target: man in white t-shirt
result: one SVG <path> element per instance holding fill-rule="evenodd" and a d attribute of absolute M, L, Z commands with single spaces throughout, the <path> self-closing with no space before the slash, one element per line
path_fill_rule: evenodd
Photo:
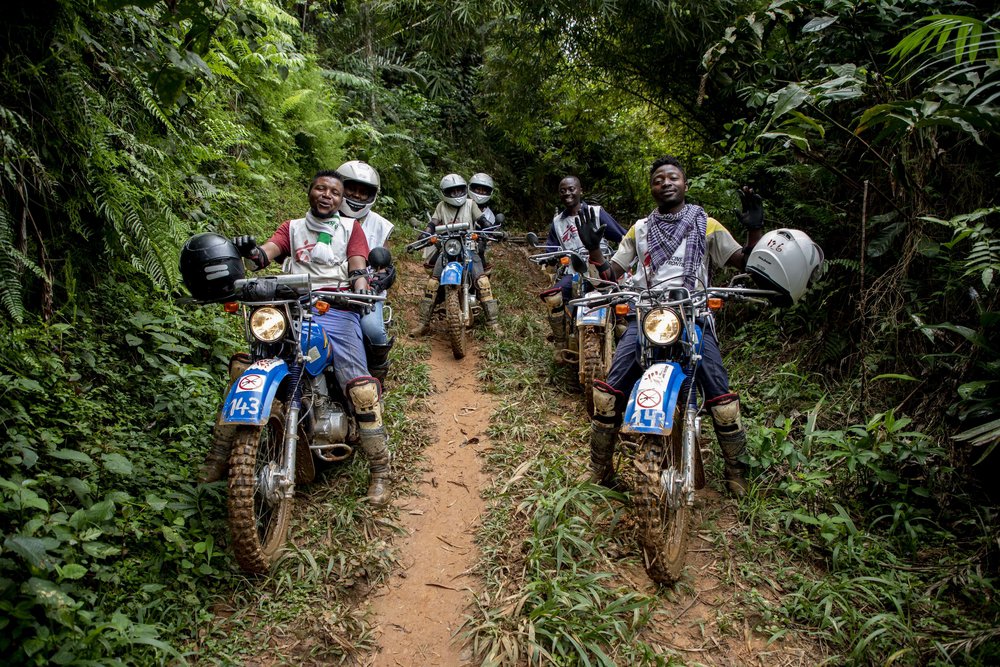
<path fill-rule="evenodd" d="M 599 246 L 605 230 L 598 220 L 581 221 L 580 236 L 593 262 L 605 278 L 618 279 L 631 269 L 635 287 L 641 289 L 651 285 L 676 284 L 690 289 L 710 284 L 709 265 L 744 268 L 750 252 L 762 235 L 763 209 L 760 197 L 747 190 L 741 191 L 745 211 L 738 217 L 747 231 L 747 245 L 742 247 L 722 224 L 708 216 L 702 208 L 685 202 L 688 183 L 681 164 L 674 156 L 656 159 L 650 170 L 650 189 L 657 206 L 647 217 L 636 222 L 624 237 L 609 263 Z M 616 348 L 607 381 L 595 381 L 593 388 L 595 411 L 591 427 L 591 469 L 593 482 L 614 485 L 613 453 L 628 394 L 643 372 L 636 360 L 638 325 L 634 317 Z M 730 391 L 728 378 L 713 328 L 706 325 L 703 332 L 702 360 L 698 367 L 696 379 L 703 390 L 724 459 L 726 484 L 732 494 L 740 498 L 746 493 L 745 432 L 741 424 L 739 397 Z"/>

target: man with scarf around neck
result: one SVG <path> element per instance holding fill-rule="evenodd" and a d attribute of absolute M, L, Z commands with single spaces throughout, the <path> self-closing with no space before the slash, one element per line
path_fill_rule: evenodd
<path fill-rule="evenodd" d="M 285 273 L 310 275 L 315 290 L 370 292 L 367 275 L 368 242 L 359 220 L 340 217 L 339 211 L 344 195 L 343 177 L 337 171 L 325 170 L 317 173 L 310 184 L 308 195 L 310 207 L 303 218 L 283 222 L 268 240 L 259 247 L 252 236 L 240 236 L 233 240 L 238 250 L 258 271 L 278 259 L 284 259 L 282 268 Z M 387 445 L 387 433 L 382 420 L 381 386 L 377 379 L 368 374 L 359 313 L 355 310 L 331 309 L 325 314 L 314 313 L 314 321 L 324 329 L 332 344 L 334 373 L 339 386 L 352 403 L 358 424 L 360 444 L 369 460 L 371 481 L 366 496 L 374 504 L 383 506 L 389 499 L 390 454 Z M 224 475 L 232 438 L 216 432 L 216 438 L 202 474 L 204 481 L 215 481 Z M 314 407 L 318 415 L 325 410 L 328 396 L 317 394 Z M 231 364 L 231 376 L 241 374 L 243 369 L 233 369 Z"/>
<path fill-rule="evenodd" d="M 650 170 L 650 190 L 658 207 L 629 230 L 609 263 L 599 246 L 605 230 L 592 218 L 581 221 L 580 235 L 589 252 L 589 259 L 606 279 L 618 279 L 632 268 L 636 288 L 671 283 L 689 288 L 709 285 L 709 264 L 744 268 L 750 252 L 762 236 L 763 209 L 760 197 L 745 187 L 740 193 L 745 208 L 738 216 L 747 233 L 747 246 L 741 246 L 721 223 L 707 216 L 702 207 L 685 202 L 688 183 L 680 162 L 673 155 L 656 159 Z M 636 360 L 638 324 L 634 316 L 617 347 L 607 381 L 595 381 L 593 389 L 595 412 L 591 425 L 591 481 L 610 486 L 615 485 L 613 455 L 628 393 L 643 372 Z M 696 379 L 704 393 L 725 463 L 726 486 L 731 494 L 739 498 L 746 494 L 745 432 L 741 424 L 739 396 L 731 391 L 712 323 L 703 326 L 703 358 L 697 370 Z"/>
<path fill-rule="evenodd" d="M 604 239 L 619 243 L 626 232 L 609 213 L 600 206 L 584 202 L 582 184 L 577 176 L 570 175 L 562 179 L 559 186 L 559 196 L 565 208 L 554 216 L 547 235 L 546 245 L 579 252 L 587 250 L 580 237 L 578 229 L 581 211 L 589 208 L 595 219 L 605 228 Z M 548 308 L 548 319 L 552 332 L 554 346 L 558 358 L 560 351 L 567 347 L 565 324 L 566 313 L 564 304 L 572 300 L 572 286 L 575 270 L 570 266 L 564 276 L 550 288 L 540 293 L 539 297 Z M 601 244 L 603 251 L 611 251 L 606 242 Z"/>

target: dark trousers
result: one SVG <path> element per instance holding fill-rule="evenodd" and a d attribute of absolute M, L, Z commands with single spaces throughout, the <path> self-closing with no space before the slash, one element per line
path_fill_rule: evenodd
<path fill-rule="evenodd" d="M 631 319 L 625 332 L 617 345 L 606 383 L 621 393 L 616 402 L 616 416 L 620 419 L 624 411 L 625 404 L 635 383 L 641 378 L 643 370 L 637 360 L 638 344 L 638 319 Z M 700 322 L 702 326 L 702 358 L 696 372 L 696 379 L 707 401 L 729 393 L 728 375 L 724 367 L 718 342 L 711 328 Z"/>

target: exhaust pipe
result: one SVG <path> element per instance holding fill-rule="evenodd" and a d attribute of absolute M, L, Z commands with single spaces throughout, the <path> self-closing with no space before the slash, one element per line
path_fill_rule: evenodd
<path fill-rule="evenodd" d="M 351 457 L 353 453 L 353 448 L 345 443 L 338 443 L 336 444 L 312 444 L 309 448 L 317 457 L 326 462 L 331 463 L 341 462 Z"/>

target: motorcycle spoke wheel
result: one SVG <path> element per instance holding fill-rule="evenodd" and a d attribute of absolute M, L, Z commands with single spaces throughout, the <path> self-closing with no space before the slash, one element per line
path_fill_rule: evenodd
<path fill-rule="evenodd" d="M 445 304 L 447 327 L 454 357 L 459 360 L 464 357 L 466 353 L 466 346 L 465 327 L 463 321 L 459 290 L 456 288 L 451 288 L 446 291 L 445 300 Z"/>
<path fill-rule="evenodd" d="M 286 539 L 292 504 L 292 498 L 268 498 L 264 491 L 267 477 L 283 467 L 284 411 L 280 402 L 274 401 L 268 421 L 262 426 L 242 426 L 238 427 L 230 459 L 228 509 L 230 530 L 232 534 L 234 554 L 239 565 L 246 572 L 258 574 L 267 572 Z"/>
<path fill-rule="evenodd" d="M 686 559 L 688 532 L 691 508 L 684 506 L 677 509 L 669 508 L 665 494 L 660 482 L 660 472 L 669 466 L 680 467 L 680 444 L 679 429 L 675 429 L 675 433 L 668 439 L 656 436 L 644 436 L 639 439 L 635 464 L 638 474 L 635 504 L 639 529 L 639 540 L 643 556 L 645 569 L 652 580 L 661 585 L 671 585 L 680 578 Z"/>

